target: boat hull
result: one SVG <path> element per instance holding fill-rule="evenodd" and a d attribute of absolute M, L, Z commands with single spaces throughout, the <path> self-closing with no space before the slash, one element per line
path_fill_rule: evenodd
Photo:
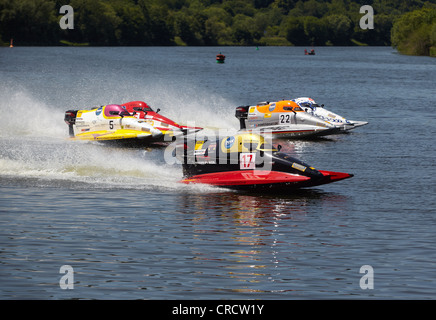
<path fill-rule="evenodd" d="M 272 138 L 287 139 L 312 138 L 320 137 L 339 133 L 342 129 L 337 127 L 332 128 L 328 128 L 312 126 L 308 125 L 306 126 L 302 125 L 298 125 L 292 126 L 268 127 L 260 127 L 256 129 L 249 130 L 255 133 L 261 134 L 265 136 L 272 136 Z M 248 130 L 242 130 L 243 132 Z"/>
<path fill-rule="evenodd" d="M 250 170 L 252 171 L 231 171 L 210 173 L 192 176 L 181 181 L 186 184 L 205 184 L 237 190 L 258 190 L 276 192 L 286 192 L 302 188 L 311 187 L 330 183 L 352 177 L 352 174 L 329 171 L 320 171 L 324 177 L 316 179 L 301 175 L 284 172 L 274 171 Z"/>

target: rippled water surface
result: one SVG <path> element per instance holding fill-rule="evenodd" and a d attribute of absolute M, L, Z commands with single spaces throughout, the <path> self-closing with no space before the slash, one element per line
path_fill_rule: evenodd
<path fill-rule="evenodd" d="M 434 299 L 436 295 L 436 251 L 434 247 L 436 218 L 435 142 L 436 124 L 436 59 L 402 56 L 390 48 L 316 48 L 317 56 L 303 56 L 303 48 L 159 48 L 14 48 L 0 48 L 0 299 L 408 299 Z M 287 195 L 246 194 L 204 186 L 181 185 L 182 167 L 164 162 L 164 149 L 124 149 L 67 141 L 68 129 L 63 120 L 64 110 L 137 100 L 145 101 L 179 123 L 195 122 L 199 126 L 232 129 L 239 128 L 234 112 L 236 106 L 308 95 L 329 109 L 350 119 L 370 121 L 368 125 L 349 133 L 312 141 L 281 141 L 284 150 L 319 169 L 354 173 L 354 178 Z M 73 267 L 74 289 L 62 289 L 60 268 L 65 265 Z M 373 289 L 362 289 L 360 267 L 370 265 L 374 270 Z M 215 56 L 221 50 L 227 57 L 225 65 L 215 64 Z"/>

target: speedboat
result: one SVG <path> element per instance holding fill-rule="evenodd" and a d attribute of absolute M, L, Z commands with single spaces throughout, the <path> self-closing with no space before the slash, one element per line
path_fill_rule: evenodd
<path fill-rule="evenodd" d="M 283 100 L 275 102 L 263 102 L 259 103 L 255 106 L 237 106 L 235 116 L 240 120 L 240 130 L 247 130 L 264 134 L 270 134 L 276 138 L 289 138 L 287 139 L 314 137 L 324 136 L 338 133 L 341 130 L 336 126 L 320 118 L 305 112 L 295 101 L 289 100 Z"/>
<path fill-rule="evenodd" d="M 247 190 L 277 192 L 284 192 L 336 182 L 354 176 L 351 174 L 331 171 L 319 170 L 285 153 L 279 151 L 280 147 L 276 148 L 262 135 L 251 133 L 237 133 L 237 134 L 220 138 L 194 135 L 194 140 L 184 137 L 182 141 L 176 141 L 175 156 L 182 163 L 184 177 L 181 182 L 187 184 L 204 184 L 238 190 Z"/>
<path fill-rule="evenodd" d="M 319 118 L 337 127 L 343 132 L 368 124 L 368 122 L 362 121 L 349 120 L 339 115 L 324 108 L 324 105 L 319 105 L 311 98 L 306 97 L 302 97 L 293 100 L 307 113 L 314 116 Z"/>
<path fill-rule="evenodd" d="M 155 113 L 145 102 L 139 101 L 133 101 L 121 105 L 115 104 L 111 104 L 93 108 L 86 110 L 70 110 L 66 111 L 64 120 L 69 127 L 69 134 L 71 139 L 95 141 L 133 146 L 149 145 L 155 143 L 169 143 L 174 140 L 176 135 L 183 135 L 201 130 L 201 128 L 182 126 L 158 113 L 158 109 Z"/>
<path fill-rule="evenodd" d="M 308 52 L 306 48 L 305 51 L 304 49 L 305 55 L 315 55 L 315 53 L 314 49 L 312 49 L 309 51 Z"/>

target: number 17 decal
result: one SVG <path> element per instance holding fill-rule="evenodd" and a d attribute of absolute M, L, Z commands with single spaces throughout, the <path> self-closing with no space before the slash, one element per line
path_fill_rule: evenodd
<path fill-rule="evenodd" d="M 255 168 L 255 153 L 241 153 L 240 156 L 240 170 L 256 169 Z"/>

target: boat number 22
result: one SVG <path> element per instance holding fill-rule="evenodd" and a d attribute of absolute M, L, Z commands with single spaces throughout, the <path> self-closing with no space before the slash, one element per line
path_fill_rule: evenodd
<path fill-rule="evenodd" d="M 279 123 L 282 124 L 288 123 L 287 124 L 291 123 L 291 118 L 289 114 L 281 114 L 280 117 Z"/>
<path fill-rule="evenodd" d="M 240 156 L 240 170 L 256 169 L 255 168 L 255 153 L 241 153 Z"/>

